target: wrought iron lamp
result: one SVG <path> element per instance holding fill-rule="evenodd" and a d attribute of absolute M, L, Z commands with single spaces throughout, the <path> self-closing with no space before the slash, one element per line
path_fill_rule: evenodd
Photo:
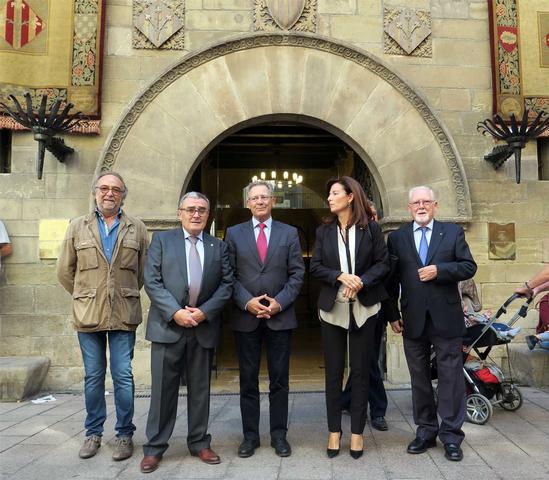
<path fill-rule="evenodd" d="M 521 153 L 527 142 L 537 137 L 549 128 L 549 115 L 545 116 L 544 112 L 540 112 L 531 124 L 528 124 L 528 109 L 525 108 L 521 122 L 517 124 L 517 120 L 513 112 L 510 116 L 510 125 L 507 125 L 501 116 L 496 114 L 493 118 L 495 120 L 487 119 L 477 124 L 477 130 L 484 135 L 489 134 L 497 140 L 505 141 L 508 145 L 499 145 L 494 147 L 492 151 L 484 156 L 484 159 L 492 163 L 494 168 L 498 170 L 509 157 L 514 153 L 515 159 L 516 183 L 519 184 L 521 175 Z"/>
<path fill-rule="evenodd" d="M 39 109 L 35 113 L 32 103 L 32 99 L 29 92 L 24 95 L 26 103 L 26 111 L 24 111 L 21 105 L 15 96 L 9 95 L 14 105 L 11 109 L 4 103 L 0 104 L 15 121 L 32 131 L 34 135 L 34 139 L 38 142 L 37 163 L 37 173 L 38 179 L 42 179 L 45 151 L 47 148 L 60 162 L 64 162 L 66 156 L 74 151 L 74 149 L 66 145 L 63 139 L 55 137 L 56 134 L 69 132 L 72 128 L 79 124 L 81 120 L 78 116 L 81 112 L 69 115 L 70 110 L 75 106 L 71 103 L 67 103 L 61 112 L 59 112 L 63 102 L 60 98 L 56 99 L 49 112 L 46 112 L 47 100 L 47 95 L 43 95 Z"/>

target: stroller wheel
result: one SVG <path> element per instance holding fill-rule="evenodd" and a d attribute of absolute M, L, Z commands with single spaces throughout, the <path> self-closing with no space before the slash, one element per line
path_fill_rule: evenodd
<path fill-rule="evenodd" d="M 500 404 L 502 408 L 509 411 L 513 411 L 518 410 L 522 406 L 523 400 L 522 395 L 520 391 L 517 387 L 512 384 L 502 384 L 502 390 L 503 398 Z"/>
<path fill-rule="evenodd" d="M 466 412 L 468 421 L 475 424 L 482 425 L 486 423 L 490 418 L 493 412 L 493 408 L 491 403 L 485 396 L 475 393 L 474 394 L 468 395 L 466 399 Z"/>

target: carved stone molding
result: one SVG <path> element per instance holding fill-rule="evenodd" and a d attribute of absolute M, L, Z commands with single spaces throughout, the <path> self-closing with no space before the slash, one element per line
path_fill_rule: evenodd
<path fill-rule="evenodd" d="M 405 55 L 423 57 L 432 57 L 431 22 L 431 16 L 429 12 L 420 10 L 416 10 L 409 8 L 384 8 L 384 53 L 399 55 Z"/>
<path fill-rule="evenodd" d="M 133 30 L 132 47 L 138 49 L 157 49 L 180 50 L 184 50 L 184 0 L 133 0 Z"/>
<path fill-rule="evenodd" d="M 463 222 L 471 218 L 471 208 L 469 200 L 469 192 L 464 170 L 456 153 L 455 145 L 425 101 L 401 78 L 378 60 L 350 46 L 321 37 L 303 34 L 274 33 L 247 36 L 223 42 L 201 51 L 186 55 L 180 63 L 171 68 L 144 90 L 128 108 L 125 115 L 111 133 L 107 141 L 100 163 L 99 170 L 103 171 L 113 168 L 118 154 L 129 132 L 143 110 L 165 89 L 178 79 L 190 71 L 212 60 L 231 53 L 256 48 L 275 46 L 297 47 L 313 49 L 342 57 L 347 60 L 355 63 L 375 74 L 392 86 L 413 105 L 433 134 L 441 150 L 450 173 L 452 185 L 456 195 L 456 208 L 458 216 Z"/>
<path fill-rule="evenodd" d="M 303 32 L 316 32 L 317 22 L 317 0 L 255 0 L 254 13 L 254 28 L 258 31 L 274 32 L 289 31 L 289 30 Z"/>

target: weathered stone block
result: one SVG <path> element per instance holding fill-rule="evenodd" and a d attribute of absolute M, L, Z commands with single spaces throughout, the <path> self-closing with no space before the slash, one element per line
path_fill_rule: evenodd
<path fill-rule="evenodd" d="M 0 333 L 4 338 L 11 337 L 11 342 L 17 342 L 19 337 L 31 336 L 35 337 L 46 337 L 71 334 L 73 331 L 70 315 L 53 315 L 9 314 L 5 313 L 0 316 Z M 64 348 L 60 345 L 60 352 L 64 352 Z"/>
<path fill-rule="evenodd" d="M 437 17 L 446 19 L 451 18 L 469 18 L 469 0 L 431 0 L 431 11 L 433 18 Z"/>
<path fill-rule="evenodd" d="M 432 34 L 434 38 L 474 39 L 482 39 L 488 41 L 489 39 L 489 29 L 488 29 L 485 21 L 475 21 L 460 19 L 439 19 L 433 18 L 432 24 L 433 32 Z"/>
<path fill-rule="evenodd" d="M 61 286 L 37 285 L 35 288 L 35 312 L 45 314 L 67 314 L 71 312 L 71 297 Z"/>
<path fill-rule="evenodd" d="M 357 0 L 320 0 L 318 7 L 318 14 L 357 14 Z"/>
<path fill-rule="evenodd" d="M 334 38 L 352 42 L 382 42 L 382 37 L 383 27 L 381 19 L 376 16 L 333 16 L 331 19 L 331 31 Z"/>
<path fill-rule="evenodd" d="M 433 40 L 433 57 L 438 65 L 459 65 L 464 67 L 469 66 L 483 66 L 488 67 L 491 65 L 490 54 L 490 48 L 485 40 L 462 39 L 458 43 L 455 39 L 445 38 L 435 38 Z"/>
<path fill-rule="evenodd" d="M 0 288 L 0 304 L 3 312 L 23 314 L 27 313 L 29 314 L 33 312 L 34 304 L 34 288 L 29 286 L 17 286 L 7 285 Z"/>
<path fill-rule="evenodd" d="M 189 30 L 214 30 L 249 31 L 252 29 L 253 20 L 252 9 L 247 10 L 238 11 L 208 10 L 187 11 L 186 20 L 186 28 Z"/>
<path fill-rule="evenodd" d="M 112 26 L 119 27 L 132 27 L 132 9 L 131 5 L 109 5 L 108 12 L 105 16 L 106 24 L 108 28 Z"/>
<path fill-rule="evenodd" d="M 46 376 L 50 365 L 50 360 L 46 357 L 0 357 L 0 401 L 20 401 L 39 392 Z"/>
<path fill-rule="evenodd" d="M 228 10 L 245 10 L 253 7 L 252 6 L 253 0 L 202 0 L 202 5 L 203 9 Z"/>
<path fill-rule="evenodd" d="M 25 174 L 21 173 L 16 175 L 0 175 L 0 190 L 3 196 L 14 198 L 44 198 L 44 184 L 43 180 L 37 180 L 36 173 L 30 174 Z"/>
<path fill-rule="evenodd" d="M 511 344 L 509 347 L 509 356 L 515 378 L 521 383 L 532 386 L 539 387 L 545 387 L 549 386 L 549 355 L 547 351 L 537 348 L 531 351 L 528 348 L 525 344 Z"/>

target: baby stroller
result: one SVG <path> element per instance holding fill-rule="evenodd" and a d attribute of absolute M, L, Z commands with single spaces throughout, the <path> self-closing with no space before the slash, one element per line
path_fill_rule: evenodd
<path fill-rule="evenodd" d="M 508 345 L 514 337 L 509 335 L 510 329 L 520 317 L 524 318 L 532 299 L 527 299 L 519 309 L 505 325 L 496 321 L 504 314 L 511 303 L 521 297 L 514 293 L 485 323 L 476 323 L 467 327 L 463 341 L 464 367 L 463 371 L 466 385 L 466 415 L 469 422 L 480 425 L 485 424 L 490 418 L 493 412 L 493 406 L 497 405 L 508 411 L 514 411 L 520 408 L 523 402 L 521 392 L 514 383 L 512 378 L 506 379 L 502 371 L 495 365 L 486 361 L 493 346 L 500 345 Z M 436 357 L 433 351 L 431 357 L 431 368 L 433 378 L 437 378 L 436 367 Z M 470 361 L 473 350 L 479 358 L 472 357 L 477 361 Z M 510 363 L 508 368 L 511 373 Z"/>

